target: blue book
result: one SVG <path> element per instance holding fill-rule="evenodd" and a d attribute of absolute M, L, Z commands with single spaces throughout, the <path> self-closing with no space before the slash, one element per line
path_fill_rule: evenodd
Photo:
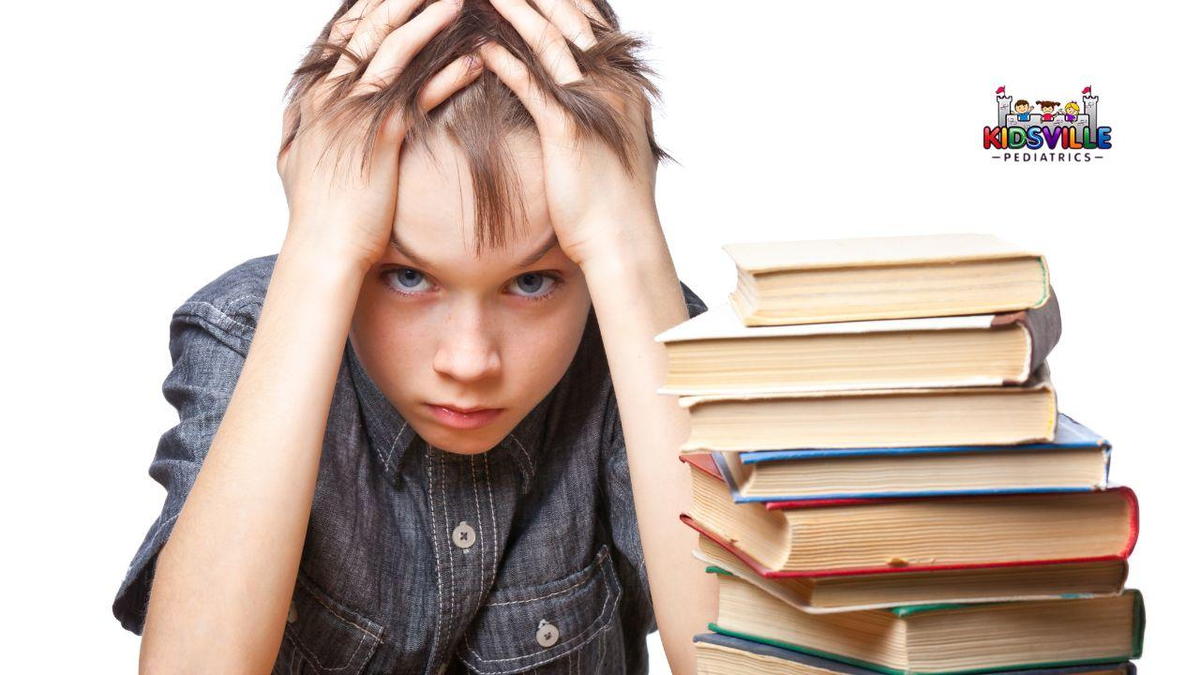
<path fill-rule="evenodd" d="M 769 644 L 720 633 L 709 632 L 693 635 L 693 642 L 697 650 L 699 673 L 727 674 L 768 672 L 801 675 L 825 675 L 831 673 L 842 675 L 879 675 L 876 671 Z M 992 675 L 1136 675 L 1136 668 L 1132 662 L 1120 662 L 1015 670 L 992 671 Z"/>
<path fill-rule="evenodd" d="M 734 502 L 804 501 L 809 500 L 981 495 L 1013 493 L 1044 493 L 1101 490 L 1107 487 L 1111 445 L 1105 438 L 1066 415 L 1058 413 L 1054 438 L 1050 442 L 1004 445 L 862 448 L 812 448 L 735 452 L 711 452 L 712 459 L 728 485 Z"/>

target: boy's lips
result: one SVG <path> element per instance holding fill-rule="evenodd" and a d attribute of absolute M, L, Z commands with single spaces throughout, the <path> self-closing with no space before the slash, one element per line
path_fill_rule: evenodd
<path fill-rule="evenodd" d="M 473 407 L 465 410 L 452 406 L 438 404 L 426 403 L 426 407 L 437 420 L 444 425 L 459 429 L 475 429 L 486 425 L 501 413 L 503 409 L 497 408 Z"/>
<path fill-rule="evenodd" d="M 490 408 L 486 406 L 473 406 L 467 407 L 444 403 L 433 403 L 429 404 L 449 409 L 450 410 L 461 413 L 470 413 L 483 410 L 498 409 L 496 408 Z"/>

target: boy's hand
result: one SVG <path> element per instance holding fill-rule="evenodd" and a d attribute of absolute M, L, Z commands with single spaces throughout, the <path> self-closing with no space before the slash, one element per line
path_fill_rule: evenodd
<path fill-rule="evenodd" d="M 489 41 L 479 48 L 485 65 L 513 90 L 534 118 L 540 138 L 547 205 L 562 250 L 581 267 L 619 243 L 639 239 L 649 233 L 641 231 L 648 225 L 658 227 L 654 190 L 657 163 L 648 140 L 649 101 L 644 96 L 604 89 L 598 92 L 617 111 L 622 133 L 633 140 L 630 167 L 627 171 L 618 155 L 599 138 L 583 138 L 569 113 L 540 87 L 522 61 L 498 43 Z M 525 0 L 489 0 L 499 13 L 508 20 L 538 55 L 543 66 L 558 84 L 587 83 L 567 45 L 568 36 L 580 49 L 589 49 L 597 42 L 587 16 L 604 25 L 599 13 L 585 0 L 534 0 L 549 20 L 533 9 Z"/>
<path fill-rule="evenodd" d="M 439 0 L 408 19 L 421 0 L 359 0 L 332 28 L 329 40 L 371 63 L 340 101 L 336 100 L 338 91 L 345 91 L 345 79 L 356 67 L 344 53 L 327 77 L 297 98 L 284 112 L 284 135 L 290 132 L 298 114 L 300 123 L 296 136 L 276 162 L 290 209 L 287 238 L 365 269 L 382 257 L 391 235 L 397 196 L 399 152 L 408 127 L 399 111 L 385 120 L 368 150 L 368 122 L 343 126 L 322 113 L 345 99 L 370 95 L 391 83 L 421 48 L 459 14 L 462 0 Z M 483 67 L 475 54 L 452 61 L 426 84 L 418 97 L 421 108 L 427 112 L 478 76 Z"/>

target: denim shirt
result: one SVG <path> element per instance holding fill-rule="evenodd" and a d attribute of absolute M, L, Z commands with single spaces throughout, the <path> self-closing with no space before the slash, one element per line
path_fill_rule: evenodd
<path fill-rule="evenodd" d="M 419 437 L 368 376 L 347 339 L 330 408 L 306 539 L 274 673 L 363 673 L 646 673 L 646 635 L 657 630 L 638 530 L 622 429 L 594 309 L 572 362 L 556 386 L 498 445 L 479 455 L 456 455 L 431 446 Z M 198 472 L 229 401 L 254 334 L 276 256 L 244 261 L 198 291 L 172 314 L 169 343 L 173 366 L 163 384 L 164 397 L 178 410 L 180 422 L 162 435 L 148 471 L 166 489 L 165 503 L 134 556 L 111 608 L 123 627 L 141 635 L 156 560 Z M 701 299 L 681 283 L 690 317 L 707 310 Z"/>

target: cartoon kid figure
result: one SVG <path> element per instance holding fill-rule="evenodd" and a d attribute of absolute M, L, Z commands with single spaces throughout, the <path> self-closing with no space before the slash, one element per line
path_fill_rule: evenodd
<path fill-rule="evenodd" d="M 1040 109 L 1042 114 L 1041 117 L 1042 121 L 1051 121 L 1053 120 L 1056 108 L 1059 106 L 1060 102 L 1052 101 L 1038 101 L 1036 102 Z"/>
<path fill-rule="evenodd" d="M 1073 101 L 1067 103 L 1064 107 L 1065 121 L 1072 122 L 1076 121 L 1080 110 L 1079 104 Z"/>
<path fill-rule="evenodd" d="M 1027 100 L 1021 99 L 1016 102 L 1013 109 L 1017 116 L 1017 121 L 1026 122 L 1030 121 L 1031 113 L 1031 106 Z"/>

